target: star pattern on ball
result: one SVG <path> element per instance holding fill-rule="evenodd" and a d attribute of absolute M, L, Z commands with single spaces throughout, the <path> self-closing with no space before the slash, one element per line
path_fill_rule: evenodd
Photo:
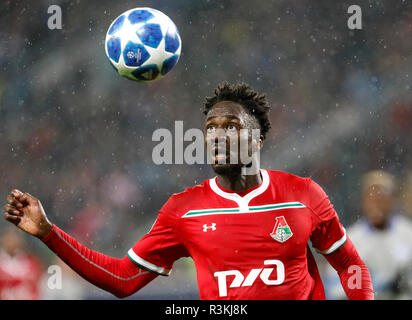
<path fill-rule="evenodd" d="M 146 50 L 150 53 L 150 58 L 142 65 L 157 64 L 156 60 L 157 61 L 159 61 L 159 57 L 162 57 L 161 61 L 163 61 L 174 55 L 174 53 L 167 52 L 165 49 L 165 39 L 164 36 L 157 48 L 146 47 Z M 162 66 L 158 64 L 159 70 Z"/>

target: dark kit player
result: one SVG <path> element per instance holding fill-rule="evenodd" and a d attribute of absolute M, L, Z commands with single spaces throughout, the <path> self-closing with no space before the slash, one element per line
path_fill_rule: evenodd
<path fill-rule="evenodd" d="M 373 299 L 374 295 L 369 272 L 340 223 L 336 212 L 321 187 L 309 178 L 303 178 L 283 172 L 260 169 L 254 174 L 244 174 L 245 164 L 222 163 L 226 154 L 219 153 L 212 167 L 218 176 L 177 194 L 172 195 L 162 208 L 151 230 L 130 249 L 123 259 L 113 258 L 87 248 L 53 224 L 48 220 L 39 200 L 28 194 L 14 189 L 7 199 L 5 218 L 23 230 L 39 238 L 66 263 L 89 282 L 120 297 L 125 297 L 134 293 L 159 275 L 168 276 L 175 261 L 182 257 L 192 256 L 196 266 L 200 299 L 325 299 L 324 289 L 314 259 L 308 246 L 309 239 L 316 251 L 321 252 L 338 273 L 343 287 L 349 299 Z M 225 132 L 228 136 L 243 129 L 260 129 L 260 139 L 254 143 L 260 149 L 270 127 L 268 118 L 269 106 L 264 95 L 259 95 L 246 84 L 230 85 L 225 83 L 218 86 L 213 97 L 207 98 L 205 108 L 206 119 L 205 128 L 206 139 L 215 139 L 214 151 L 221 149 L 221 138 L 215 132 Z"/>

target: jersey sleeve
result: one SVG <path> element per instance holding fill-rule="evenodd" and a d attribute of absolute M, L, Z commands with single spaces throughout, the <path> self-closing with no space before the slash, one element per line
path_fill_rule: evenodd
<path fill-rule="evenodd" d="M 346 243 L 346 233 L 345 229 L 340 222 L 338 216 L 325 192 L 317 183 L 310 179 L 308 179 L 308 190 L 307 197 L 308 206 L 312 212 L 312 232 L 310 238 L 312 245 L 317 252 L 327 255 L 333 253 Z"/>
<path fill-rule="evenodd" d="M 183 244 L 179 241 L 176 229 L 177 217 L 173 198 L 172 196 L 160 210 L 157 218 L 154 224 L 148 233 L 142 238 L 128 251 L 127 255 L 137 266 L 160 275 L 168 276 L 170 273 L 175 261 L 182 257 L 186 257 L 190 255 Z"/>

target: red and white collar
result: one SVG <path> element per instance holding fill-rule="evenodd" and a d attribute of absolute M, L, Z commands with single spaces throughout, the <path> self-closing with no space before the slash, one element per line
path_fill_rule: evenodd
<path fill-rule="evenodd" d="M 226 199 L 235 201 L 238 205 L 241 211 L 248 211 L 249 204 L 251 200 L 266 191 L 269 185 L 270 180 L 268 172 L 264 169 L 259 169 L 262 177 L 262 182 L 260 186 L 243 196 L 236 193 L 229 193 L 224 191 L 218 186 L 217 181 L 217 177 L 209 179 L 209 184 L 212 190 L 218 195 Z"/>

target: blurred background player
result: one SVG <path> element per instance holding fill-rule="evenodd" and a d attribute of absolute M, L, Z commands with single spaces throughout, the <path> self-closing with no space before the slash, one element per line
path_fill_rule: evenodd
<path fill-rule="evenodd" d="M 412 251 L 412 222 L 398 210 L 395 178 L 390 174 L 381 170 L 367 172 L 363 177 L 361 189 L 362 208 L 364 216 L 350 227 L 347 231 L 354 244 L 370 270 L 376 299 L 412 299 L 411 279 Z M 338 278 L 334 276 L 334 271 L 328 268 L 325 284 L 327 295 L 331 298 L 339 299 L 344 298 L 344 292 L 340 290 Z"/>
<path fill-rule="evenodd" d="M 41 299 L 40 292 L 40 281 L 43 270 L 38 258 L 32 254 L 26 251 L 24 240 L 22 234 L 16 232 L 10 228 L 6 228 L 0 238 L 1 242 L 0 257 L 0 300 L 34 300 Z"/>

